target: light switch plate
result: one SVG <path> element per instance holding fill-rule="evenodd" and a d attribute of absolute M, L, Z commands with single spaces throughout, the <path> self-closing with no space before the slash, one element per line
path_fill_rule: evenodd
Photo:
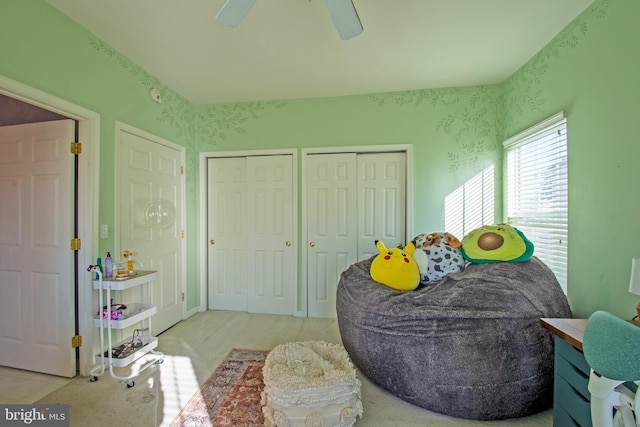
<path fill-rule="evenodd" d="M 100 238 L 103 239 L 107 239 L 109 236 L 109 228 L 108 224 L 101 224 L 100 227 Z"/>

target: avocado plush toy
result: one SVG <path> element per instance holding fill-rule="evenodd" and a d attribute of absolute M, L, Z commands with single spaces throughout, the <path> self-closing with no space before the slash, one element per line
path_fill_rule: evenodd
<path fill-rule="evenodd" d="M 396 248 L 387 249 L 383 242 L 376 240 L 376 246 L 380 253 L 373 260 L 370 269 L 370 274 L 374 281 L 400 291 L 410 291 L 416 289 L 420 282 L 420 274 L 418 266 L 412 256 L 416 249 L 413 243 L 408 243 L 404 249 Z"/>
<path fill-rule="evenodd" d="M 473 230 L 463 238 L 461 248 L 465 259 L 472 263 L 513 262 L 520 262 L 529 260 L 534 252 L 534 246 L 532 242 L 528 240 L 520 230 L 507 224 L 499 224 L 495 225 L 485 225 Z"/>

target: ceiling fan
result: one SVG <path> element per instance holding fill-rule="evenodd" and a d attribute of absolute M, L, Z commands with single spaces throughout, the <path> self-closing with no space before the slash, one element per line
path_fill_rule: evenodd
<path fill-rule="evenodd" d="M 326 6 L 332 18 L 339 35 L 342 40 L 347 40 L 356 36 L 362 32 L 363 28 L 352 0 L 325 0 Z M 227 0 L 216 16 L 216 20 L 226 26 L 237 26 L 244 18 L 257 0 Z"/>

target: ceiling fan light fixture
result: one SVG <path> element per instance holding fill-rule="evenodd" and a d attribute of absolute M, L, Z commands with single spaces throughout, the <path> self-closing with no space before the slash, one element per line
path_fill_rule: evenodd
<path fill-rule="evenodd" d="M 216 20 L 225 26 L 234 27 L 240 24 L 249 11 L 253 6 L 257 0 L 227 0 L 224 6 L 220 10 L 216 16 Z"/>
<path fill-rule="evenodd" d="M 325 0 L 325 3 L 340 37 L 343 40 L 348 40 L 360 34 L 363 30 L 362 25 L 352 1 L 353 0 Z"/>

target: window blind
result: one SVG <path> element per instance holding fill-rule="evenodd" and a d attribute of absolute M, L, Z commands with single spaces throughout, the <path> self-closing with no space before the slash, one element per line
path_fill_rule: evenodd
<path fill-rule="evenodd" d="M 563 290 L 567 292 L 568 205 L 568 178 L 566 117 L 560 113 L 532 128 L 505 141 L 506 174 L 506 222 L 520 230 L 534 243 L 535 249 L 534 254 L 553 271 Z"/>

